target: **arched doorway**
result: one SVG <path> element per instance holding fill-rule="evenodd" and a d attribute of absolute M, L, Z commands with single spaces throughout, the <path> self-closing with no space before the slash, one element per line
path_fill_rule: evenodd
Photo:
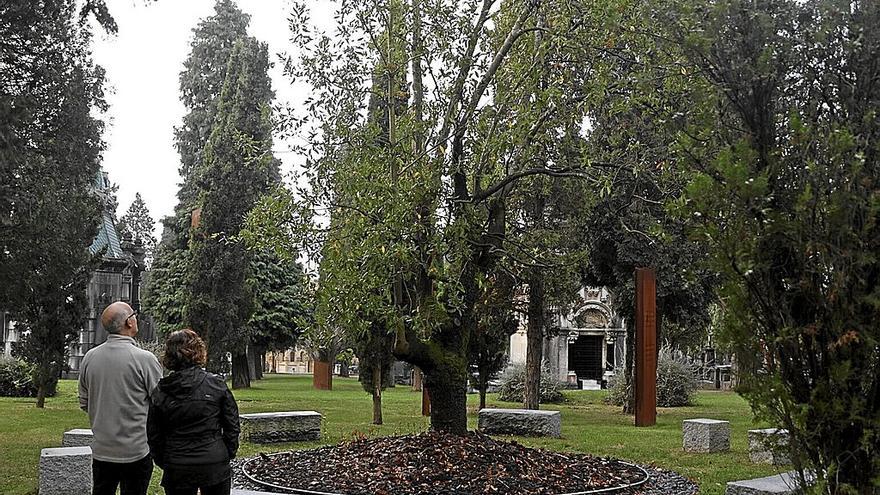
<path fill-rule="evenodd" d="M 603 363 L 603 336 L 599 335 L 580 335 L 573 342 L 569 344 L 568 355 L 568 369 L 575 372 L 579 380 L 595 380 L 599 382 L 603 379 L 604 366 Z"/>

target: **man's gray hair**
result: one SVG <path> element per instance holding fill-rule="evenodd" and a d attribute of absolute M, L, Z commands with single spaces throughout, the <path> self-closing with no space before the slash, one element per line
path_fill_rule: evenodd
<path fill-rule="evenodd" d="M 110 320 L 108 325 L 105 328 L 106 331 L 111 334 L 117 334 L 123 330 L 126 319 L 127 321 L 127 316 L 121 312 L 117 312 Z"/>

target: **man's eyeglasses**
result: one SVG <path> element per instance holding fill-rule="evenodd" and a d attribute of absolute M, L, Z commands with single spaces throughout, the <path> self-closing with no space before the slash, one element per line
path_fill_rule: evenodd
<path fill-rule="evenodd" d="M 133 313 L 126 317 L 124 321 L 126 321 L 127 322 L 130 318 L 135 317 L 136 317 L 138 313 L 137 311 L 133 312 Z"/>

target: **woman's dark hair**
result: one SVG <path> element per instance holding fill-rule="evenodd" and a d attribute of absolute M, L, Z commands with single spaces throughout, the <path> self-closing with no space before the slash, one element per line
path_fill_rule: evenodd
<path fill-rule="evenodd" d="M 204 342 L 195 331 L 188 328 L 172 332 L 168 337 L 165 344 L 165 351 L 163 357 L 163 366 L 167 369 L 174 371 L 178 371 L 195 365 L 202 366 L 206 364 L 207 355 L 206 346 Z"/>

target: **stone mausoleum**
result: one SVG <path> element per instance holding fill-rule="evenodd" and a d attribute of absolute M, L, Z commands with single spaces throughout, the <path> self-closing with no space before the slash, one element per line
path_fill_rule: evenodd
<path fill-rule="evenodd" d="M 582 388 L 597 389 L 613 374 L 615 369 L 624 366 L 626 338 L 624 319 L 616 313 L 609 300 L 609 292 L 604 288 L 583 288 L 579 293 L 579 299 L 569 314 L 555 312 L 548 322 L 548 330 L 545 334 L 543 352 L 544 359 L 559 379 Z M 516 363 L 525 363 L 527 346 L 526 319 L 521 320 L 518 331 L 510 337 L 510 361 Z"/>
<path fill-rule="evenodd" d="M 141 275 L 144 269 L 144 259 L 145 251 L 142 245 L 127 239 L 121 240 L 115 224 L 114 203 L 111 186 L 107 173 L 100 171 L 94 182 L 95 192 L 101 200 L 103 206 L 98 233 L 89 249 L 92 254 L 102 253 L 102 261 L 98 269 L 93 273 L 87 289 L 89 304 L 86 324 L 80 329 L 78 341 L 69 348 L 68 361 L 69 372 L 74 375 L 78 372 L 82 358 L 87 351 L 105 341 L 108 335 L 99 322 L 101 314 L 110 303 L 120 300 L 128 302 L 136 312 L 140 309 L 140 291 Z M 1 310 L 2 316 L 2 342 L 0 346 L 5 356 L 11 356 L 12 344 L 21 338 L 15 326 L 14 315 Z M 154 332 L 148 318 L 139 318 L 139 340 L 154 341 Z"/>

